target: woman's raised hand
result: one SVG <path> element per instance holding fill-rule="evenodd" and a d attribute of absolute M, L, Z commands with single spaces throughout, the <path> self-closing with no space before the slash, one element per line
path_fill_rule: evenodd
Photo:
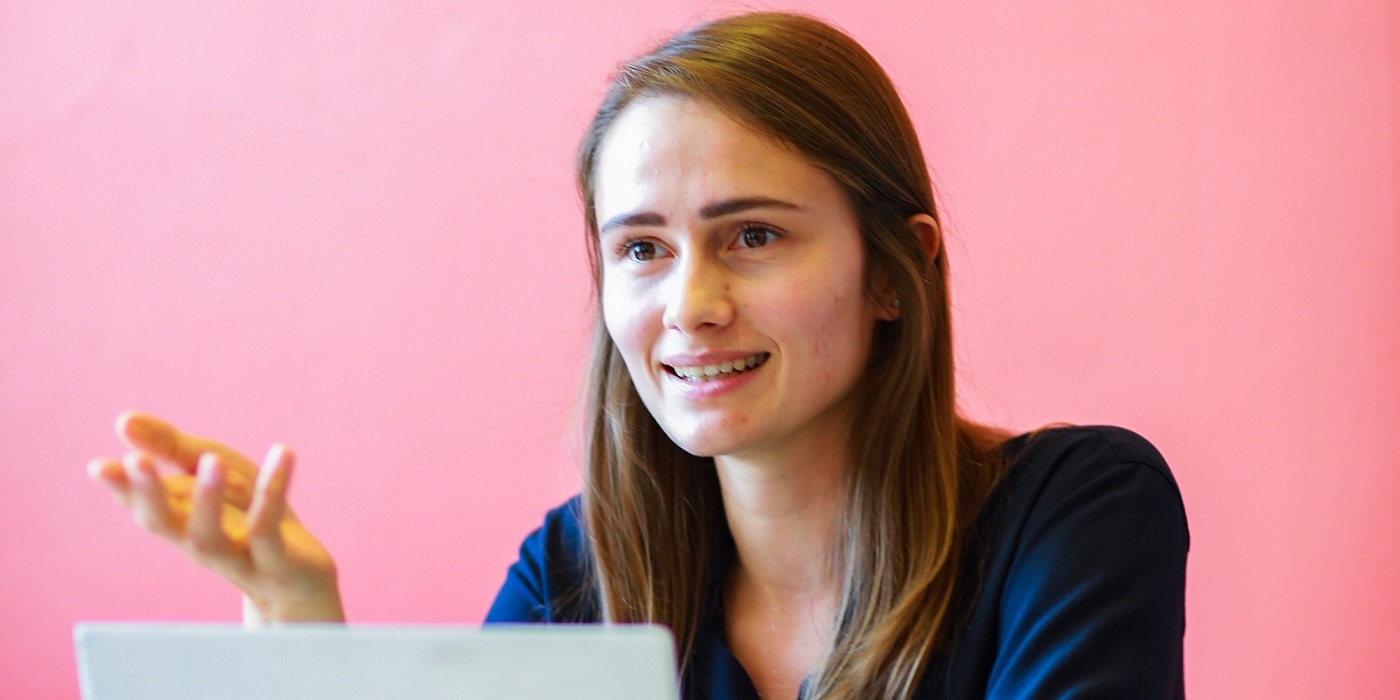
<path fill-rule="evenodd" d="M 224 577 L 244 592 L 244 620 L 252 624 L 297 621 L 344 621 L 333 560 L 322 544 L 303 527 L 288 507 L 286 498 L 294 463 L 293 453 L 283 445 L 273 445 L 260 468 L 242 455 L 211 440 L 182 433 L 165 421 L 146 414 L 130 412 L 117 417 L 116 432 L 129 449 L 122 459 L 100 458 L 89 463 L 89 476 L 106 486 L 119 502 L 130 509 L 138 525 L 171 541 L 195 561 Z"/>

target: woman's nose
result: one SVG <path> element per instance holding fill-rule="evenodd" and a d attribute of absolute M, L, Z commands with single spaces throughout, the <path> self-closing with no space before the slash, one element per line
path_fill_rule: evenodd
<path fill-rule="evenodd" d="M 730 292 L 730 281 L 721 264 L 698 255 L 681 258 L 675 269 L 667 294 L 663 323 L 668 328 L 691 334 L 702 332 L 708 328 L 721 328 L 730 324 L 735 313 Z"/>

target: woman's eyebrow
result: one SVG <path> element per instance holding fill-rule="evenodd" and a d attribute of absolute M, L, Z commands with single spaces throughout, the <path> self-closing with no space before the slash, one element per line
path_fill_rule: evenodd
<path fill-rule="evenodd" d="M 599 230 L 600 235 L 608 232 L 613 229 L 621 227 L 644 226 L 661 226 L 666 224 L 665 218 L 657 212 L 632 212 L 612 217 L 601 226 Z"/>
<path fill-rule="evenodd" d="M 800 205 L 786 201 L 768 197 L 748 197 L 720 201 L 703 206 L 700 210 L 701 219 L 711 219 L 733 214 L 755 208 L 777 208 L 793 210 L 803 209 Z"/>
<path fill-rule="evenodd" d="M 699 211 L 700 217 L 705 220 L 717 218 L 757 208 L 775 208 L 791 210 L 802 210 L 802 206 L 791 202 L 769 197 L 744 197 L 718 201 L 704 205 Z M 662 226 L 666 224 L 666 218 L 657 212 L 642 211 L 621 214 L 608 219 L 599 229 L 600 234 L 605 233 L 615 228 L 630 226 Z"/>

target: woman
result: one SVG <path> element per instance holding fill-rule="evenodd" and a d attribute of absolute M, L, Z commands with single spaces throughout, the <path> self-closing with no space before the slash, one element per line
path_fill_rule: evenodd
<path fill-rule="evenodd" d="M 1060 428 L 1017 437 L 963 420 L 956 412 L 946 258 L 928 173 L 910 121 L 885 73 L 855 41 L 815 19 L 783 14 L 750 14 L 696 27 L 621 68 L 582 143 L 577 167 L 602 318 L 593 342 L 584 494 L 552 512 L 523 546 L 487 621 L 662 622 L 676 633 L 687 697 L 1180 697 L 1186 532 L 1178 491 L 1160 455 L 1140 437 L 1116 428 Z M 134 510 L 138 519 L 241 587 L 252 620 L 342 620 L 332 559 L 285 507 L 292 455 L 274 446 L 262 469 L 219 445 L 179 433 L 156 418 L 128 413 L 117 429 L 132 450 L 124 460 L 94 461 L 91 472 Z M 224 502 L 240 517 L 220 518 Z"/>

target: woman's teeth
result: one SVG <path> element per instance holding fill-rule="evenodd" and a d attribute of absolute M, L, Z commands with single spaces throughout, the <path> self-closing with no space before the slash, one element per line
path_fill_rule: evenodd
<path fill-rule="evenodd" d="M 762 364 L 768 358 L 768 353 L 758 353 L 747 358 L 730 362 L 702 366 L 682 367 L 671 367 L 672 371 L 681 378 L 693 381 L 705 381 L 723 375 L 734 374 L 750 370 Z"/>

